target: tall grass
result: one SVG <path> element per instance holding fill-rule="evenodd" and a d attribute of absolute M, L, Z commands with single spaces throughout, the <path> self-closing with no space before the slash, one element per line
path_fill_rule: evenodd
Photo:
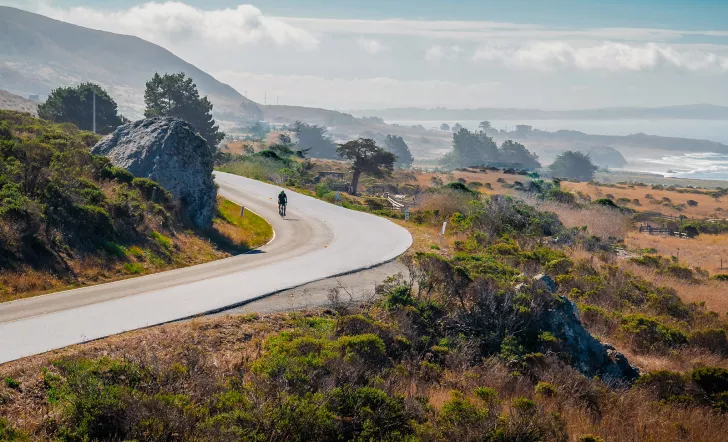
<path fill-rule="evenodd" d="M 568 228 L 586 226 L 588 233 L 604 239 L 610 238 L 625 239 L 632 227 L 630 217 L 616 210 L 606 207 L 598 205 L 592 205 L 587 207 L 581 208 L 559 203 L 554 201 L 542 201 L 533 197 L 526 196 L 521 199 L 530 205 L 534 206 L 537 210 L 556 213 L 563 224 Z"/>
<path fill-rule="evenodd" d="M 283 176 L 280 170 L 285 166 L 279 161 L 258 156 L 247 157 L 243 160 L 233 162 L 220 167 L 221 171 L 238 175 L 261 181 L 267 181 L 277 183 L 283 182 Z"/>

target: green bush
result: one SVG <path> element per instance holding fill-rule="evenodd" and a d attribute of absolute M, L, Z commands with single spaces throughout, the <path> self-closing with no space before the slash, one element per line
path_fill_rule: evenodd
<path fill-rule="evenodd" d="M 14 379 L 10 377 L 6 377 L 5 376 L 4 381 L 7 387 L 12 389 L 17 390 L 20 388 L 20 383 Z"/>
<path fill-rule="evenodd" d="M 689 340 L 690 344 L 693 346 L 724 355 L 728 354 L 728 340 L 725 329 L 713 328 L 715 329 L 705 329 L 693 331 L 690 335 Z"/>
<path fill-rule="evenodd" d="M 406 286 L 398 286 L 393 289 L 388 296 L 385 303 L 387 309 L 392 310 L 401 307 L 411 306 L 414 305 L 414 300 L 412 296 L 410 288 Z"/>
<path fill-rule="evenodd" d="M 377 388 L 365 387 L 356 389 L 348 386 L 341 388 L 337 388 L 332 391 L 329 408 L 338 418 L 340 423 L 339 439 L 344 440 L 398 440 L 412 432 L 409 422 L 411 418 L 406 412 L 403 396 L 391 397 L 385 392 Z"/>
<path fill-rule="evenodd" d="M 332 191 L 326 183 L 320 183 L 315 186 L 315 192 L 317 196 L 317 197 L 322 198 L 327 194 L 331 192 Z"/>
<path fill-rule="evenodd" d="M 709 395 L 711 395 L 728 392 L 728 369 L 717 367 L 701 367 L 692 371 L 691 376 L 692 380 L 704 391 Z"/>
<path fill-rule="evenodd" d="M 125 271 L 130 274 L 136 274 L 134 275 L 140 274 L 144 271 L 144 267 L 139 263 L 125 263 L 124 266 Z"/>
<path fill-rule="evenodd" d="M 27 441 L 31 439 L 28 436 L 20 431 L 12 427 L 8 421 L 4 418 L 0 416 L 0 441 L 14 442 Z"/>
<path fill-rule="evenodd" d="M 545 397 L 551 397 L 556 396 L 557 392 L 556 387 L 552 384 L 547 382 L 541 381 L 535 386 L 534 391 L 537 395 Z"/>
<path fill-rule="evenodd" d="M 630 314 L 622 317 L 621 331 L 631 340 L 636 349 L 646 351 L 657 349 L 674 348 L 688 343 L 688 338 L 686 334 L 679 329 L 663 324 L 656 319 L 640 314 Z"/>

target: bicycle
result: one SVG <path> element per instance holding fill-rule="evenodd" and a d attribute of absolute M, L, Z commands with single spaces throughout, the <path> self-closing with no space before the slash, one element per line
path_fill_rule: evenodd
<path fill-rule="evenodd" d="M 279 214 L 281 217 L 285 217 L 286 215 L 286 204 L 279 204 Z"/>

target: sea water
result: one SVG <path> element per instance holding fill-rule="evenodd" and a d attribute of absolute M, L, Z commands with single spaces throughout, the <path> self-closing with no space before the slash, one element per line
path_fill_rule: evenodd
<path fill-rule="evenodd" d="M 515 130 L 516 125 L 522 124 L 529 125 L 536 129 L 553 132 L 560 130 L 573 130 L 594 135 L 615 135 L 622 136 L 639 133 L 670 137 L 710 140 L 728 145 L 728 121 L 722 120 L 658 119 L 653 120 L 641 119 L 629 120 L 547 119 L 545 120 L 491 120 L 491 125 L 496 129 Z M 624 170 L 655 173 L 672 177 L 702 179 L 728 180 L 728 155 L 724 154 L 706 152 L 669 155 L 657 158 L 628 158 L 629 164 Z M 438 128 L 443 122 L 451 125 L 458 123 L 471 130 L 477 130 L 480 121 L 467 120 L 463 121 L 387 121 L 406 126 L 421 125 L 427 128 Z"/>

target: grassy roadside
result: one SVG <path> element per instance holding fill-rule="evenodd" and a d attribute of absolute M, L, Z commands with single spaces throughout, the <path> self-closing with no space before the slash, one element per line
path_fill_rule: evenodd
<path fill-rule="evenodd" d="M 243 253 L 266 244 L 273 236 L 272 227 L 263 218 L 248 210 L 241 218 L 239 205 L 218 196 L 218 212 L 209 231 L 203 232 L 191 230 L 153 231 L 146 244 L 127 244 L 107 243 L 103 251 L 96 254 L 81 256 L 66 261 L 71 271 L 62 276 L 49 271 L 30 268 L 23 268 L 17 271 L 5 270 L 0 272 L 0 303 L 55 292 L 121 280 L 204 263 Z"/>

